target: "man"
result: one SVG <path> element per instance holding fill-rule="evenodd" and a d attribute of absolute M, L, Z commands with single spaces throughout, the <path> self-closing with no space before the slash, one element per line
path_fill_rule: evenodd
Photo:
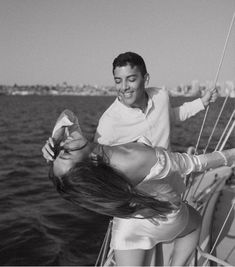
<path fill-rule="evenodd" d="M 142 139 L 142 141 L 154 147 L 160 146 L 170 150 L 170 125 L 172 120 L 176 120 L 183 121 L 193 116 L 208 106 L 210 102 L 214 102 L 217 98 L 217 94 L 215 90 L 206 92 L 204 96 L 193 101 L 185 103 L 181 106 L 174 108 L 170 108 L 169 97 L 167 91 L 160 88 L 146 88 L 150 77 L 147 71 L 145 63 L 141 56 L 132 52 L 127 52 L 119 55 L 113 62 L 113 73 L 117 95 L 116 99 L 100 118 L 95 137 L 95 141 L 101 144 L 114 146 Z M 146 258 L 146 262 L 151 262 L 151 265 L 163 265 L 161 244 L 148 252 Z M 128 258 L 128 251 L 120 252 L 120 257 Z M 164 250 L 168 250 L 167 246 Z M 131 252 L 129 257 L 132 257 Z"/>
<path fill-rule="evenodd" d="M 170 124 L 171 120 L 178 120 L 182 121 L 193 116 L 206 107 L 210 102 L 214 102 L 217 97 L 215 90 L 206 92 L 204 96 L 193 101 L 184 103 L 182 106 L 175 108 L 170 108 L 169 97 L 167 91 L 160 88 L 146 88 L 150 77 L 147 71 L 145 63 L 141 56 L 132 52 L 125 52 L 113 60 L 113 73 L 117 95 L 116 99 L 100 118 L 95 137 L 95 141 L 102 144 L 113 145 L 123 144 L 129 142 L 135 141 L 143 136 L 152 147 L 159 146 L 169 149 L 170 145 Z"/>

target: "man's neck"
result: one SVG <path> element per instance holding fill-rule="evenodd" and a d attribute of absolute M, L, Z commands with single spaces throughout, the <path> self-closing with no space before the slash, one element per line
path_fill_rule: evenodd
<path fill-rule="evenodd" d="M 133 108 L 140 109 L 144 114 L 146 110 L 148 105 L 148 100 L 149 98 L 147 93 L 145 91 L 142 97 L 141 96 L 138 102 L 133 104 L 134 105 L 128 106 L 130 105 L 127 105 L 120 100 L 122 99 L 117 98 L 119 102 L 123 104 L 123 105 L 129 107 L 129 108 Z"/>
<path fill-rule="evenodd" d="M 148 105 L 148 95 L 145 91 L 144 94 L 144 95 L 140 104 L 138 107 L 138 108 L 142 110 L 142 111 L 144 114 L 146 110 Z"/>

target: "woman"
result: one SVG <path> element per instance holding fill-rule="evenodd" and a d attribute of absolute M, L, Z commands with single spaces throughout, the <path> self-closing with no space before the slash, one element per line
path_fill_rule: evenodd
<path fill-rule="evenodd" d="M 147 145 L 148 141 L 141 136 L 137 142 L 111 147 L 88 142 L 82 134 L 77 119 L 72 112 L 65 110 L 59 118 L 54 128 L 52 136 L 42 149 L 44 157 L 48 160 L 53 161 L 50 172 L 50 177 L 53 181 L 57 189 L 63 197 L 87 209 L 103 214 L 115 217 L 113 223 L 111 246 L 115 252 L 115 259 L 118 265 L 149 265 L 147 258 L 152 248 L 159 242 L 176 240 L 170 265 L 184 265 L 196 246 L 198 241 L 201 221 L 200 215 L 191 207 L 181 200 L 181 195 L 185 189 L 182 177 L 194 171 L 200 171 L 225 165 L 231 166 L 235 161 L 235 149 L 203 155 L 193 156 L 177 153 L 171 153 L 161 148 L 153 148 Z"/>

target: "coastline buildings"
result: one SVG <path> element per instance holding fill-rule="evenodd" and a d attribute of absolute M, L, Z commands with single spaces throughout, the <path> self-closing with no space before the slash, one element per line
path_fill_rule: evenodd
<path fill-rule="evenodd" d="M 214 85 L 212 81 L 206 81 L 205 83 L 201 83 L 200 84 L 198 80 L 194 80 L 189 84 L 184 84 L 180 85 L 175 88 L 169 90 L 169 92 L 172 96 L 176 96 L 195 97 L 199 97 L 203 95 L 205 91 L 206 90 L 214 87 Z M 227 81 L 222 84 L 217 83 L 216 86 L 219 96 L 223 97 L 227 96 L 235 98 L 235 86 L 233 81 Z"/>
<path fill-rule="evenodd" d="M 6 85 L 0 85 L 0 95 L 62 95 L 78 95 L 101 96 L 111 96 L 116 95 L 116 91 L 114 87 L 110 86 L 105 86 L 101 87 L 97 86 L 93 86 L 88 84 L 72 86 L 65 83 L 54 85 L 31 85 L 33 86 L 25 85 L 18 85 L 16 84 L 12 86 Z M 209 88 L 213 88 L 213 82 L 207 81 L 201 85 L 198 80 L 194 80 L 189 84 L 183 84 L 179 85 L 175 88 L 170 88 L 164 87 L 165 90 L 168 90 L 171 96 L 199 97 Z M 218 91 L 219 96 L 223 97 L 227 96 L 235 98 L 235 86 L 233 81 L 227 81 L 222 84 L 217 84 L 216 87 Z"/>

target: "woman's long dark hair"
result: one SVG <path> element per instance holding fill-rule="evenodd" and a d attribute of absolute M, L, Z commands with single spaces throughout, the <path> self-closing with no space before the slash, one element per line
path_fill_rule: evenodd
<path fill-rule="evenodd" d="M 105 215 L 123 218 L 134 218 L 138 214 L 144 215 L 142 217 L 149 218 L 156 217 L 164 219 L 170 212 L 179 208 L 179 205 L 165 201 L 159 200 L 133 187 L 126 177 L 116 170 L 103 162 L 98 162 L 94 163 L 91 159 L 86 159 L 86 161 L 76 163 L 76 164 L 70 171 L 60 178 L 55 176 L 51 168 L 49 177 L 53 182 L 57 190 L 62 196 L 64 198 L 86 209 Z"/>

